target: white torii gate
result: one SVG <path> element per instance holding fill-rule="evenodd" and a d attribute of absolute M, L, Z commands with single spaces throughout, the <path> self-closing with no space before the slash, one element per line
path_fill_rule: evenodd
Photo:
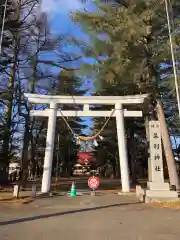
<path fill-rule="evenodd" d="M 25 97 L 32 103 L 43 104 L 49 104 L 50 108 L 45 110 L 30 110 L 30 116 L 48 117 L 48 123 L 45 154 L 44 163 L 42 183 L 41 192 L 45 193 L 49 192 L 51 183 L 51 175 L 53 155 L 54 145 L 54 140 L 56 125 L 56 116 L 75 117 L 109 117 L 112 111 L 97 111 L 89 109 L 89 105 L 110 105 L 115 106 L 115 110 L 112 117 L 116 117 L 116 121 L 119 153 L 122 190 L 124 192 L 130 192 L 130 187 L 129 172 L 127 152 L 125 133 L 124 124 L 124 117 L 142 117 L 142 111 L 129 111 L 123 108 L 123 104 L 128 105 L 142 104 L 148 96 L 147 94 L 138 95 L 120 96 L 58 96 L 44 95 L 24 93 Z M 83 105 L 83 110 L 77 111 L 72 110 L 68 111 L 58 111 L 58 104 L 66 104 Z"/>

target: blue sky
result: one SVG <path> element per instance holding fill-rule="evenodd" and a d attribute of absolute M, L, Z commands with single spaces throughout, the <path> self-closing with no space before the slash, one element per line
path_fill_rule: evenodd
<path fill-rule="evenodd" d="M 87 4 L 83 4 L 82 5 L 81 0 L 42 0 L 42 4 L 41 6 L 42 10 L 46 12 L 48 14 L 48 18 L 52 34 L 58 35 L 61 34 L 66 34 L 69 36 L 74 36 L 78 38 L 83 38 L 83 39 L 88 36 L 87 35 L 83 33 L 79 26 L 73 22 L 70 18 L 71 13 L 79 10 L 88 9 L 92 8 L 90 2 L 94 1 L 92 0 L 87 1 Z M 77 53 L 77 48 L 71 45 L 72 46 L 66 46 L 64 50 L 72 52 L 73 51 Z"/>
<path fill-rule="evenodd" d="M 42 0 L 42 4 L 41 6 L 42 10 L 48 14 L 48 19 L 49 21 L 52 34 L 69 34 L 77 37 L 78 38 L 84 38 L 85 36 L 79 27 L 73 23 L 73 22 L 70 18 L 70 14 L 78 10 L 88 9 L 89 10 L 93 10 L 92 0 L 87 1 L 87 4 L 82 4 L 80 0 Z M 91 91 L 91 83 L 90 85 L 88 79 L 84 78 L 84 87 L 87 88 L 88 86 L 89 90 L 87 93 L 89 95 Z M 83 119 L 88 126 L 91 126 L 92 122 L 90 118 L 83 118 Z M 88 134 L 90 131 L 89 127 L 85 132 Z"/>
<path fill-rule="evenodd" d="M 42 0 L 42 10 L 46 12 L 48 14 L 50 25 L 51 23 L 51 30 L 56 33 L 66 33 L 81 36 L 85 37 L 84 36 L 84 35 L 81 31 L 71 20 L 69 16 L 72 12 L 75 12 L 79 10 L 83 11 L 85 9 L 89 11 L 95 11 L 95 5 L 93 4 L 93 0 L 86 0 L 86 5 L 85 3 L 81 3 L 81 0 Z"/>
<path fill-rule="evenodd" d="M 50 25 L 51 23 L 51 30 L 56 33 L 60 33 L 58 32 L 65 33 L 69 33 L 77 35 L 77 34 L 81 34 L 80 30 L 76 27 L 70 19 L 69 16 L 70 13 L 78 10 L 82 10 L 87 7 L 88 7 L 89 4 L 82 4 L 80 0 L 42 0 L 42 10 L 46 12 L 48 14 Z"/>

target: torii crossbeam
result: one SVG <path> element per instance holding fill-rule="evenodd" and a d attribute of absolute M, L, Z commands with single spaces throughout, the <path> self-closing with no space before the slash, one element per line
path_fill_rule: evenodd
<path fill-rule="evenodd" d="M 52 165 L 54 146 L 54 140 L 56 124 L 56 117 L 59 116 L 72 117 L 87 117 L 85 116 L 94 117 L 109 117 L 111 112 L 112 111 L 104 111 L 90 110 L 88 105 L 112 105 L 112 108 L 115 108 L 114 115 L 113 113 L 112 117 L 116 117 L 116 121 L 118 142 L 119 155 L 120 159 L 120 166 L 122 189 L 123 192 L 129 192 L 130 190 L 129 170 L 128 163 L 127 151 L 124 124 L 124 117 L 142 117 L 142 111 L 129 111 L 124 109 L 122 105 L 133 105 L 142 104 L 149 94 L 132 95 L 126 96 L 56 96 L 24 93 L 25 97 L 32 103 L 43 104 L 49 104 L 50 109 L 42 110 L 30 110 L 30 116 L 48 117 L 48 125 L 46 141 L 46 148 L 45 153 L 43 174 L 41 192 L 45 193 L 49 192 L 51 183 L 51 175 Z M 58 105 L 60 104 L 83 105 L 83 110 L 77 111 L 72 110 L 66 111 L 58 111 Z"/>

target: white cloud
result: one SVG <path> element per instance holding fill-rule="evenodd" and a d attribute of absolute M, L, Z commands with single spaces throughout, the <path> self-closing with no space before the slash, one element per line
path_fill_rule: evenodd
<path fill-rule="evenodd" d="M 52 14 L 53 15 L 66 13 L 71 11 L 75 11 L 82 8 L 83 6 L 83 5 L 80 0 L 42 0 L 42 5 L 41 3 L 42 10 L 46 12 L 50 15 Z"/>

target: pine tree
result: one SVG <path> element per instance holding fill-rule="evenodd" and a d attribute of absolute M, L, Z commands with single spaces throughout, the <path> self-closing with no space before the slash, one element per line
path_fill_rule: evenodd
<path fill-rule="evenodd" d="M 168 33 L 166 16 L 164 4 L 163 2 L 150 0 L 148 1 L 140 0 L 142 1 L 125 1 L 126 5 L 119 4 L 114 7 L 111 5 L 97 4 L 99 11 L 95 13 L 77 13 L 76 19 L 88 33 L 92 42 L 92 56 L 99 62 L 91 67 L 97 68 L 99 73 L 100 78 L 113 82 L 119 82 L 134 83 L 141 92 L 151 92 L 160 93 L 159 86 L 161 82 L 160 74 L 162 70 L 164 74 L 171 70 L 171 74 L 173 69 L 167 68 L 163 68 L 160 66 L 167 66 L 167 64 L 171 64 L 168 40 Z M 174 1 L 177 7 L 178 3 Z"/>
<path fill-rule="evenodd" d="M 121 86 L 122 89 L 128 89 L 123 93 L 119 90 L 119 95 L 132 94 L 134 90 L 138 93 L 149 93 L 154 95 L 156 99 L 161 99 L 166 105 L 170 98 L 174 100 L 172 88 L 169 83 L 172 79 L 172 65 L 170 53 L 168 32 L 166 15 L 164 2 L 156 0 L 139 1 L 135 0 L 123 1 L 108 1 L 106 4 L 97 2 L 96 4 L 98 11 L 94 13 L 80 12 L 75 15 L 75 20 L 80 23 L 83 28 L 88 34 L 91 41 L 91 45 L 85 52 L 86 56 L 93 57 L 96 61 L 88 67 L 96 71 L 97 82 L 101 83 L 104 81 L 111 83 L 111 86 L 116 85 Z M 178 57 L 178 48 L 179 36 L 178 32 L 179 10 L 180 5 L 178 1 L 173 1 L 172 5 L 172 9 L 174 13 L 174 29 L 177 30 L 175 37 L 177 57 Z M 117 91 L 114 87 L 115 94 Z"/>

